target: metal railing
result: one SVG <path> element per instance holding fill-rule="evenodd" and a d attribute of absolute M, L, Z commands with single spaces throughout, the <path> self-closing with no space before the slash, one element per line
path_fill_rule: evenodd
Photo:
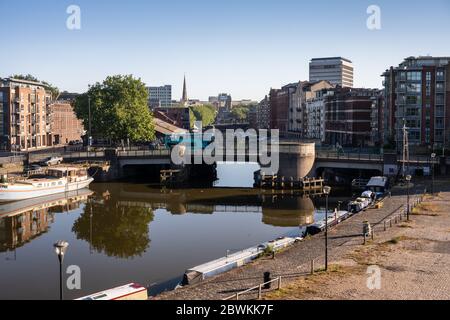
<path fill-rule="evenodd" d="M 105 157 L 105 152 L 103 151 L 93 151 L 87 152 L 75 152 L 67 153 L 63 154 L 63 158 L 66 159 L 70 159 L 89 158 L 101 158 Z"/>
<path fill-rule="evenodd" d="M 118 157 L 153 157 L 170 156 L 170 150 L 168 149 L 162 149 L 160 150 L 136 150 L 118 151 L 117 154 Z"/>
<path fill-rule="evenodd" d="M 25 160 L 25 157 L 21 155 L 17 156 L 1 157 L 0 158 L 0 164 L 10 164 L 22 162 Z"/>
<path fill-rule="evenodd" d="M 276 282 L 278 284 L 277 289 L 278 290 L 282 289 L 281 288 L 282 278 L 281 276 L 277 277 L 277 278 L 267 282 L 251 288 L 244 291 L 238 292 L 235 294 L 224 299 L 223 300 L 223 301 L 234 300 L 239 300 L 240 295 L 241 296 L 252 292 L 258 290 L 258 299 L 259 301 L 262 297 L 263 286 L 264 287 L 271 284 Z"/>

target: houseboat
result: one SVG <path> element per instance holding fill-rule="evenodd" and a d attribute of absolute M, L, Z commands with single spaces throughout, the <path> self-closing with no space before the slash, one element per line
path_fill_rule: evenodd
<path fill-rule="evenodd" d="M 0 183 L 0 202 L 9 202 L 23 200 L 56 194 L 74 191 L 88 187 L 92 183 L 94 179 L 88 175 L 87 170 L 83 168 L 67 167 L 60 167 L 56 168 L 49 168 L 45 173 L 13 182 L 6 182 Z"/>
<path fill-rule="evenodd" d="M 127 301 L 134 300 L 148 300 L 149 297 L 147 288 L 135 283 L 131 283 L 126 285 L 107 290 L 100 292 L 87 296 L 76 299 L 77 300 L 99 301 L 104 300 L 129 300 Z"/>
<path fill-rule="evenodd" d="M 297 241 L 301 241 L 301 238 L 286 237 L 282 237 L 273 241 L 267 242 L 251 248 L 232 254 L 190 269 L 185 272 L 182 283 L 183 286 L 188 285 L 195 284 L 212 277 L 242 266 L 258 258 L 267 248 L 276 252 L 288 247 Z"/>

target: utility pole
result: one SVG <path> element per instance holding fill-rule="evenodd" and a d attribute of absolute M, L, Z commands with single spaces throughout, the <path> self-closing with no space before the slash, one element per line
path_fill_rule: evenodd
<path fill-rule="evenodd" d="M 91 117 L 91 99 L 89 95 L 88 97 L 88 103 L 89 121 L 89 130 L 88 145 L 88 149 L 90 150 L 92 138 L 92 134 Z"/>
<path fill-rule="evenodd" d="M 403 134 L 403 165 L 402 169 L 403 173 L 403 177 L 404 179 L 409 172 L 409 158 L 410 160 L 409 153 L 409 144 L 408 131 L 407 129 L 405 120 L 404 119 Z"/>

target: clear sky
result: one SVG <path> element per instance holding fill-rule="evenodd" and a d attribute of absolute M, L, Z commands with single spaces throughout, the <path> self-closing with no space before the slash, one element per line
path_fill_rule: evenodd
<path fill-rule="evenodd" d="M 173 84 L 174 98 L 181 98 L 183 74 L 186 73 L 189 97 L 203 99 L 221 92 L 231 93 L 234 99 L 262 99 L 269 90 L 291 82 L 308 79 L 308 62 L 312 57 L 342 56 L 352 60 L 355 66 L 355 87 L 381 87 L 381 73 L 391 65 L 398 65 L 406 56 L 423 55 L 450 56 L 450 0 L 413 1 L 409 0 L 308 0 L 149 0 L 46 0 L 16 0 L 12 1 L 0 0 L 0 27 L 1 33 L 0 78 L 16 73 L 30 73 L 57 86 L 63 90 L 82 92 L 91 84 L 114 74 L 133 74 L 149 85 Z M 381 9 L 381 30 L 371 31 L 366 26 L 368 5 L 377 4 Z M 66 29 L 67 7 L 76 3 L 81 9 L 81 30 Z"/>

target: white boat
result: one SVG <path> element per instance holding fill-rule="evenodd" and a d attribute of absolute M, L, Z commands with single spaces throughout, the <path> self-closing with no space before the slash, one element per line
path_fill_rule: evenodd
<path fill-rule="evenodd" d="M 83 168 L 69 167 L 60 167 L 56 168 L 47 169 L 46 173 L 41 175 L 14 182 L 0 183 L 0 202 L 10 202 L 46 196 L 54 194 L 63 193 L 74 191 L 88 187 L 92 183 L 94 179 L 87 174 L 87 170 Z"/>
<path fill-rule="evenodd" d="M 198 283 L 206 279 L 226 272 L 239 267 L 243 266 L 256 259 L 267 249 L 269 248 L 275 252 L 279 251 L 292 245 L 296 242 L 302 240 L 302 238 L 282 237 L 273 241 L 267 242 L 254 247 L 237 252 L 190 269 L 185 272 L 182 283 L 183 286 Z"/>
<path fill-rule="evenodd" d="M 126 300 L 130 301 L 132 300 L 141 301 L 148 300 L 148 289 L 138 284 L 132 283 L 126 285 L 107 290 L 100 292 L 87 296 L 76 299 L 75 300 L 101 301 L 102 300 Z"/>

